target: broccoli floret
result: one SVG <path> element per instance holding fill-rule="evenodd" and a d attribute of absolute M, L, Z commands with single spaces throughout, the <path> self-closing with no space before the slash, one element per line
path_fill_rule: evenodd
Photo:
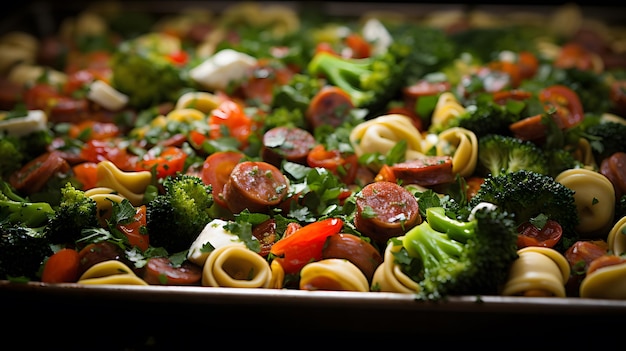
<path fill-rule="evenodd" d="M 400 92 L 406 77 L 404 75 L 411 50 L 409 46 L 402 44 L 392 44 L 386 52 L 382 54 L 361 59 L 347 58 L 326 52 L 317 52 L 307 66 L 310 75 L 323 77 L 331 84 L 339 87 L 349 94 L 355 107 L 369 110 L 370 115 L 376 115 L 385 108 L 388 102 L 394 98 Z"/>
<path fill-rule="evenodd" d="M 40 227 L 46 224 L 50 216 L 54 215 L 54 210 L 50 204 L 46 202 L 32 202 L 27 199 L 17 194 L 10 184 L 4 181 L 0 180 L 0 222 L 12 223 L 17 225 L 31 228 Z"/>
<path fill-rule="evenodd" d="M 408 231 L 402 239 L 403 247 L 410 258 L 412 275 L 419 285 L 418 298 L 428 300 L 438 300 L 450 295 L 470 294 L 487 295 L 496 295 L 507 279 L 510 266 L 517 257 L 517 236 L 513 213 L 500 210 L 494 206 L 482 206 L 474 211 L 474 216 L 467 221 L 450 218 L 446 216 L 444 207 L 431 207 L 427 209 L 425 221 Z"/>
<path fill-rule="evenodd" d="M 59 206 L 54 209 L 55 213 L 50 218 L 45 230 L 47 236 L 54 244 L 72 243 L 81 238 L 81 231 L 85 228 L 96 228 L 100 227 L 97 215 L 97 205 L 95 200 L 85 195 L 84 191 L 75 188 L 69 181 L 61 190 L 61 200 Z"/>
<path fill-rule="evenodd" d="M 203 183 L 199 177 L 185 174 L 178 174 L 174 176 L 169 176 L 162 181 L 164 192 L 158 195 L 147 203 L 146 214 L 148 233 L 150 237 L 150 244 L 155 247 L 162 247 L 170 253 L 180 252 L 188 249 L 192 243 L 202 230 L 212 219 L 209 214 L 209 208 L 213 205 L 212 186 Z"/>
<path fill-rule="evenodd" d="M 53 252 L 50 245 L 50 242 L 44 234 L 42 227 L 36 228 L 31 228 L 5 222 L 0 222 L 0 279 L 21 279 L 36 280 L 41 266 L 47 257 L 51 256 Z"/>
<path fill-rule="evenodd" d="M 17 171 L 21 166 L 24 159 L 24 156 L 17 146 L 17 144 L 10 139 L 6 137 L 2 137 L 0 140 L 0 177 L 5 178 L 15 171 Z"/>
<path fill-rule="evenodd" d="M 544 149 L 543 152 L 547 161 L 547 174 L 553 177 L 555 177 L 562 172 L 568 169 L 582 168 L 585 166 L 583 162 L 575 158 L 573 154 L 569 151 L 563 148 L 551 148 L 547 149 Z"/>
<path fill-rule="evenodd" d="M 626 124 L 608 121 L 605 121 L 590 125 L 585 131 L 584 135 L 590 142 L 594 156 L 598 162 L 599 162 L 617 152 L 626 152 Z"/>
<path fill-rule="evenodd" d="M 165 54 L 139 40 L 130 40 L 122 43 L 113 55 L 111 60 L 112 76 L 112 85 L 121 92 L 129 96 L 129 105 L 138 108 L 145 108 L 153 106 L 165 101 L 175 101 L 186 86 L 181 67 L 174 65 Z"/>
<path fill-rule="evenodd" d="M 573 190 L 556 181 L 552 176 L 526 170 L 517 170 L 519 171 L 487 176 L 475 196 L 470 199 L 471 208 L 482 202 L 492 203 L 506 211 L 514 213 L 518 226 L 542 214 L 559 223 L 563 230 L 562 240 L 554 248 L 561 251 L 573 244 L 579 236 L 575 229 L 579 221 Z"/>
<path fill-rule="evenodd" d="M 324 80 L 305 74 L 294 74 L 294 75 L 287 84 L 277 86 L 273 91 L 272 110 L 279 109 L 298 111 L 303 115 L 307 109 L 313 97 L 324 85 Z"/>
<path fill-rule="evenodd" d="M 526 141 L 510 136 L 505 136 L 497 134 L 489 134 L 479 139 L 478 150 L 478 159 L 480 167 L 480 172 L 484 175 L 491 174 L 495 176 L 504 173 L 514 172 L 518 170 L 523 169 L 543 174 L 548 174 L 548 168 L 547 160 L 541 148 L 532 142 Z"/>

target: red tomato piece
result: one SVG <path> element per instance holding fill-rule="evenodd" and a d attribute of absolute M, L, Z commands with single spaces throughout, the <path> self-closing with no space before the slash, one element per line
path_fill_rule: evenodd
<path fill-rule="evenodd" d="M 45 263 L 42 273 L 41 281 L 45 283 L 70 283 L 78 281 L 79 275 L 80 259 L 79 252 L 70 248 L 63 248 L 49 257 Z"/>
<path fill-rule="evenodd" d="M 561 225 L 557 222 L 553 220 L 547 220 L 543 228 L 538 228 L 529 222 L 525 222 L 518 227 L 518 239 L 517 243 L 518 249 L 530 246 L 536 246 L 552 248 L 558 243 L 562 236 L 563 232 Z"/>
<path fill-rule="evenodd" d="M 224 186 L 228 181 L 230 174 L 235 166 L 245 158 L 245 154 L 235 151 L 219 151 L 208 156 L 204 161 L 201 173 L 201 178 L 205 184 L 211 184 L 213 196 L 215 202 L 222 207 L 227 208 L 227 205 L 224 199 L 223 192 Z"/>
<path fill-rule="evenodd" d="M 300 271 L 309 262 L 320 260 L 322 257 L 322 251 L 327 238 L 332 235 L 339 233 L 343 226 L 343 220 L 336 218 L 329 218 L 306 225 L 296 231 L 292 234 L 281 239 L 272 246 L 270 253 L 278 257 L 276 258 L 287 274 L 294 274 Z"/>
<path fill-rule="evenodd" d="M 97 173 L 97 163 L 93 162 L 84 162 L 73 166 L 72 169 L 74 176 L 82 185 L 82 189 L 83 191 L 91 189 L 96 187 L 98 178 Z"/>
<path fill-rule="evenodd" d="M 173 146 L 170 146 L 162 148 L 157 147 L 150 150 L 137 162 L 136 170 L 139 171 L 147 170 L 149 171 L 156 167 L 156 176 L 161 179 L 168 176 L 172 176 L 179 172 L 183 171 L 187 155 L 181 148 Z"/>
<path fill-rule="evenodd" d="M 102 122 L 91 120 L 86 120 L 71 125 L 68 134 L 68 136 L 75 139 L 88 140 L 96 139 L 97 140 L 104 140 L 119 136 L 121 132 L 120 128 L 115 123 L 107 122 Z"/>
<path fill-rule="evenodd" d="M 228 136 L 235 138 L 240 143 L 242 148 L 245 148 L 248 144 L 248 139 L 252 133 L 253 129 L 253 122 L 251 118 L 246 115 L 242 107 L 232 100 L 225 100 L 216 108 L 212 110 L 208 121 L 210 129 L 209 133 L 210 139 L 217 139 Z"/>
<path fill-rule="evenodd" d="M 149 246 L 149 236 L 146 230 L 146 223 L 147 219 L 146 210 L 146 205 L 136 207 L 136 213 L 132 222 L 125 224 L 118 224 L 117 229 L 121 231 L 125 235 L 129 242 L 132 247 L 137 247 L 143 251 L 147 250 Z"/>
<path fill-rule="evenodd" d="M 574 127 L 583 121 L 584 115 L 582 104 L 577 93 L 568 87 L 563 85 L 552 85 L 541 90 L 539 94 L 540 101 L 544 103 L 546 110 L 554 108 L 556 112 L 555 116 L 558 117 L 555 121 L 561 129 L 566 129 Z"/>
<path fill-rule="evenodd" d="M 307 164 L 311 167 L 315 167 L 324 168 L 328 170 L 339 177 L 344 184 L 352 184 L 356 176 L 358 168 L 358 157 L 354 154 L 344 155 L 338 150 L 326 150 L 325 145 L 319 144 L 310 150 L 307 156 Z"/>

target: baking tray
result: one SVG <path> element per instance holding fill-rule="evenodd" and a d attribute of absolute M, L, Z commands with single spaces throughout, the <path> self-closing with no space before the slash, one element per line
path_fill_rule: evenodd
<path fill-rule="evenodd" d="M 75 341 L 80 339 L 91 340 L 94 330 L 106 330 L 132 324 L 133 334 L 115 333 L 116 337 L 100 344 L 93 344 L 87 349 L 143 348 L 161 345 L 180 345 L 184 338 L 171 331 L 181 327 L 188 333 L 227 333 L 243 328 L 255 334 L 284 333 L 300 333 L 327 332 L 354 337 L 350 345 L 357 345 L 357 337 L 370 347 L 374 341 L 388 344 L 390 335 L 403 335 L 421 339 L 422 344 L 429 342 L 436 343 L 449 336 L 449 342 L 487 341 L 494 335 L 524 338 L 529 329 L 538 334 L 549 333 L 559 345 L 578 345 L 598 334 L 604 334 L 626 320 L 626 301 L 596 299 L 494 296 L 453 296 L 438 302 L 417 301 L 412 294 L 254 289 L 166 286 L 147 286 L 110 285 L 90 286 L 75 284 L 13 283 L 0 280 L 0 311 L 13 321 L 8 328 L 1 328 L 0 335 L 10 336 L 25 331 L 23 326 L 65 315 L 64 327 Z M 518 10 L 549 11 L 551 3 L 544 3 L 543 7 L 532 7 L 512 4 L 406 3 L 293 2 L 281 1 L 290 6 L 322 6 L 329 15 L 352 15 L 372 10 L 399 11 L 410 9 L 407 13 L 422 14 L 442 9 L 483 10 L 491 12 Z M 14 7 L 15 12 L 5 12 L 0 31 L 31 28 L 37 35 L 53 30 L 60 16 L 81 9 L 86 3 L 31 2 Z M 188 6 L 208 6 L 219 11 L 233 2 L 209 2 L 129 1 L 124 3 L 129 10 L 140 10 L 149 7 L 150 11 L 166 13 Z M 591 7 L 585 8 L 588 15 L 617 23 L 625 18 L 624 7 Z M 37 330 L 40 336 L 48 332 L 56 336 L 52 329 Z M 28 340 L 33 343 L 51 344 L 41 339 Z M 195 318 L 203 319 L 200 323 L 189 323 Z M 575 335 L 557 338 L 557 334 Z M 35 21 L 24 21 L 32 16 Z"/>

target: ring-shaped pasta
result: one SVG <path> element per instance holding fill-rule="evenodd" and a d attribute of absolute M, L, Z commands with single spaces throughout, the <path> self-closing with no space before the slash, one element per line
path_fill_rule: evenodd
<path fill-rule="evenodd" d="M 222 246 L 212 251 L 207 258 L 203 268 L 202 282 L 202 286 L 221 287 L 244 288 L 269 288 L 272 281 L 272 272 L 268 263 L 262 256 L 247 248 L 244 244 L 237 243 Z"/>
<path fill-rule="evenodd" d="M 371 285 L 371 291 L 406 293 L 414 293 L 420 290 L 418 283 L 413 280 L 403 272 L 398 264 L 394 262 L 394 253 L 398 252 L 402 248 L 402 244 L 394 245 L 393 240 L 389 241 L 385 250 L 383 263 L 379 265 L 374 273 Z M 400 241 L 403 237 L 398 237 Z"/>
<path fill-rule="evenodd" d="M 206 118 L 206 114 L 198 109 L 189 107 L 189 108 L 174 109 L 167 114 L 166 117 L 168 121 L 175 121 L 188 124 L 192 123 L 196 121 L 201 121 Z"/>
<path fill-rule="evenodd" d="M 83 273 L 77 282 L 79 284 L 100 285 L 104 284 L 125 285 L 149 285 L 142 279 L 137 276 L 127 265 L 120 261 L 116 260 L 107 260 L 93 265 Z"/>
<path fill-rule="evenodd" d="M 175 109 L 189 109 L 187 108 L 195 109 L 204 113 L 204 114 L 208 114 L 219 105 L 220 99 L 214 94 L 207 92 L 197 91 L 192 92 L 188 92 L 180 96 L 175 105 Z"/>
<path fill-rule="evenodd" d="M 151 171 L 132 171 L 126 172 L 119 169 L 115 164 L 107 160 L 105 160 L 98 163 L 97 168 L 97 186 L 110 188 L 129 200 L 134 206 L 138 206 L 142 204 L 147 186 L 151 183 L 152 179 Z"/>
<path fill-rule="evenodd" d="M 92 198 L 96 202 L 97 212 L 98 219 L 101 225 L 106 226 L 106 220 L 110 218 L 112 211 L 113 202 L 120 203 L 126 198 L 117 194 L 114 189 L 106 187 L 97 187 L 85 191 L 85 196 Z"/>
<path fill-rule="evenodd" d="M 590 237 L 595 237 L 606 234 L 613 222 L 615 210 L 615 192 L 614 187 L 610 180 L 605 176 L 598 172 L 582 168 L 578 169 L 569 169 L 562 172 L 554 178 L 555 180 L 575 192 L 574 196 L 579 220 L 576 230 L 583 236 Z"/>
<path fill-rule="evenodd" d="M 354 149 L 356 155 L 360 157 L 365 154 L 372 153 L 378 153 L 385 156 L 399 141 L 404 140 L 407 142 L 407 149 L 405 155 L 406 160 L 418 159 L 423 157 L 423 141 L 420 131 L 414 126 L 409 117 L 399 114 L 389 114 L 374 118 L 359 124 L 351 131 L 349 139 Z"/>
<path fill-rule="evenodd" d="M 591 273 L 586 275 L 579 288 L 579 296 L 582 298 L 596 298 L 622 300 L 626 299 L 626 263 L 621 263 L 612 265 L 599 268 Z"/>
<path fill-rule="evenodd" d="M 348 291 L 369 292 L 369 284 L 367 279 L 363 272 L 354 264 L 347 259 L 333 258 L 329 258 L 309 263 L 301 269 L 299 286 L 300 290 L 325 290 Z M 329 284 L 325 287 L 318 286 L 319 281 L 323 284 Z"/>
<path fill-rule="evenodd" d="M 617 221 L 610 231 L 607 238 L 608 249 L 615 255 L 620 256 L 626 252 L 626 216 L 624 216 L 618 221 Z"/>
<path fill-rule="evenodd" d="M 448 125 L 451 120 L 456 118 L 467 110 L 459 102 L 455 95 L 450 92 L 443 92 L 439 97 L 436 104 L 431 117 L 431 127 L 436 129 L 444 127 Z"/>
<path fill-rule="evenodd" d="M 438 136 L 438 140 L 436 146 L 436 152 L 438 156 L 452 156 L 453 172 L 462 176 L 467 177 L 473 174 L 477 165 L 478 155 L 478 141 L 474 132 L 460 127 L 453 127 L 441 132 Z"/>
<path fill-rule="evenodd" d="M 284 268 L 282 266 L 277 260 L 273 260 L 270 265 L 271 273 L 271 280 L 269 286 L 269 288 L 274 289 L 282 289 L 285 276 Z"/>
<path fill-rule="evenodd" d="M 570 266 L 566 258 L 560 253 L 554 249 L 543 247 L 526 247 L 517 251 L 519 256 L 511 266 L 508 279 L 504 286 L 501 294 L 505 296 L 522 296 L 531 297 L 535 296 L 548 297 L 566 297 L 565 285 L 569 279 L 570 273 Z"/>
<path fill-rule="evenodd" d="M 593 170 L 598 169 L 598 167 L 592 150 L 591 145 L 587 139 L 583 138 L 579 138 L 577 146 L 573 154 L 575 158 L 579 161 L 586 167 Z"/>

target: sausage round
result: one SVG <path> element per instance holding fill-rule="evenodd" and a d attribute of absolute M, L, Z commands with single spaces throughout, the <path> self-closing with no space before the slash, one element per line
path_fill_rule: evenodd
<path fill-rule="evenodd" d="M 357 194 L 356 201 L 356 212 L 354 223 L 357 229 L 363 234 L 369 237 L 380 247 L 384 247 L 390 238 L 400 236 L 413 227 L 422 221 L 417 200 L 407 189 L 395 183 L 386 181 L 378 181 L 367 185 Z"/>
<path fill-rule="evenodd" d="M 309 131 L 296 127 L 279 126 L 271 129 L 264 133 L 263 140 L 262 156 L 263 160 L 277 167 L 280 167 L 282 160 L 306 165 L 307 157 L 308 153 L 316 144 L 315 138 Z"/>
<path fill-rule="evenodd" d="M 224 199 L 229 209 L 234 213 L 239 213 L 247 208 L 250 212 L 257 212 L 264 213 L 275 207 L 283 201 L 287 194 L 289 189 L 289 184 L 288 180 L 277 167 L 269 163 L 261 161 L 245 161 L 237 164 L 233 169 L 224 188 Z"/>

